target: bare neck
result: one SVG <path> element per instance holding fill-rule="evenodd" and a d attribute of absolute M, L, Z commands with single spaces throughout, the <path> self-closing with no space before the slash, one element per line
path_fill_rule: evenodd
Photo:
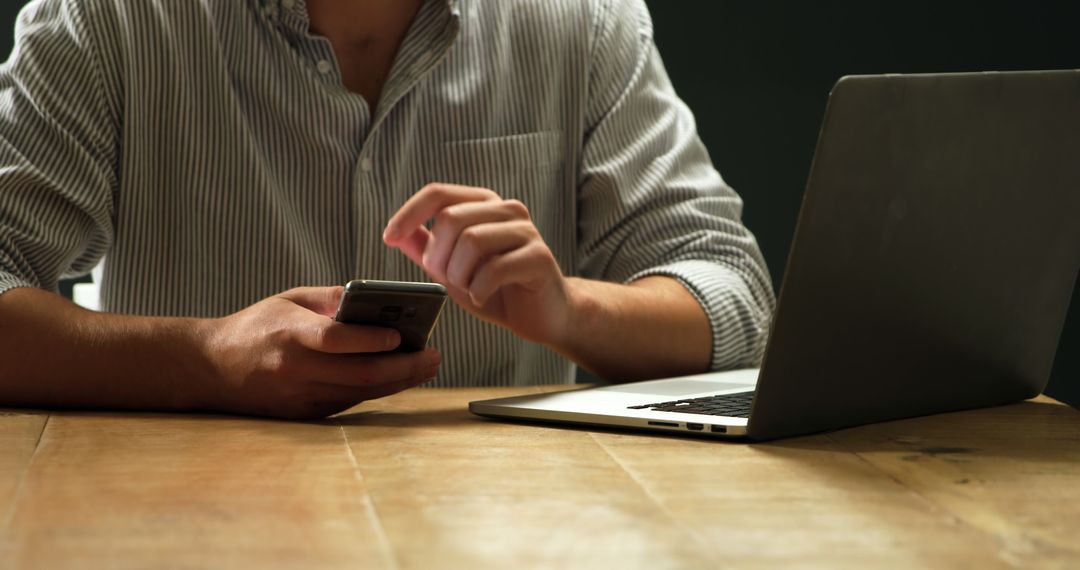
<path fill-rule="evenodd" d="M 376 105 L 399 48 L 424 0 L 307 0 L 308 12 L 312 31 L 325 37 L 330 41 L 338 61 L 346 88 L 363 96 L 371 107 Z"/>

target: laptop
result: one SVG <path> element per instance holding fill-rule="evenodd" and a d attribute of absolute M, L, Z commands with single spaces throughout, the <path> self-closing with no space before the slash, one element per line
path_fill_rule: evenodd
<path fill-rule="evenodd" d="M 930 414 L 1011 403 L 1040 395 L 1048 380 L 1080 262 L 1080 70 L 844 77 L 835 84 L 829 99 L 761 368 L 472 402 L 469 410 L 482 416 L 652 430 L 668 433 L 766 440 Z"/>

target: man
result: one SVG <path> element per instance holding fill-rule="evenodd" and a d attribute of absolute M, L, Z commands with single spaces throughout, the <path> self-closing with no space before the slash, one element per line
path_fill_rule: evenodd
<path fill-rule="evenodd" d="M 437 378 L 443 386 L 570 382 L 573 361 L 605 378 L 631 380 L 755 364 L 759 358 L 773 300 L 767 273 L 753 237 L 740 223 L 741 201 L 712 168 L 689 112 L 674 94 L 652 41 L 650 19 L 641 0 L 212 0 L 154 3 L 136 0 L 37 0 L 20 14 L 15 49 L 0 75 L 0 405 L 61 406 L 220 411 L 287 417 L 318 417 Z M 441 281 L 454 299 L 434 336 L 435 349 L 413 354 L 384 353 L 400 341 L 392 330 L 336 323 L 330 319 L 345 280 L 356 278 Z M 51 292 L 61 276 L 85 272 L 107 253 L 101 313 L 84 311 Z"/>

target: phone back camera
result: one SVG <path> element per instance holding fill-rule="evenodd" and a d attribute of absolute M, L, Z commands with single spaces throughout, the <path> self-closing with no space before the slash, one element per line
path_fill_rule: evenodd
<path fill-rule="evenodd" d="M 378 321 L 391 322 L 398 321 L 402 313 L 402 307 L 398 306 L 383 306 L 378 317 Z M 413 309 L 414 315 L 415 313 L 415 309 Z"/>

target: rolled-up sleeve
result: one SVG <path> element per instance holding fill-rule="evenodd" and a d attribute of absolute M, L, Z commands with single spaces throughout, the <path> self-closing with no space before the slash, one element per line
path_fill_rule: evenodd
<path fill-rule="evenodd" d="M 40 0 L 27 5 L 20 14 L 16 28 L 16 45 L 8 61 L 0 67 L 0 294 L 16 287 L 33 287 L 56 290 L 59 278 L 87 273 L 104 254 L 113 237 L 112 210 L 116 177 L 116 122 L 104 92 L 102 71 L 94 54 L 95 44 L 87 30 L 81 3 L 73 0 Z"/>
<path fill-rule="evenodd" d="M 603 5 L 594 23 L 587 133 L 582 154 L 582 175 L 579 181 L 579 270 L 583 276 L 626 283 L 654 274 L 677 278 L 701 304 L 709 319 L 714 337 L 711 365 L 714 370 L 757 365 L 763 353 L 765 338 L 775 301 L 767 268 L 754 237 L 741 221 L 742 202 L 714 168 L 697 133 L 692 113 L 675 94 L 653 41 L 651 20 L 641 0 L 612 0 Z"/>

